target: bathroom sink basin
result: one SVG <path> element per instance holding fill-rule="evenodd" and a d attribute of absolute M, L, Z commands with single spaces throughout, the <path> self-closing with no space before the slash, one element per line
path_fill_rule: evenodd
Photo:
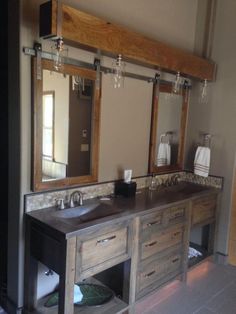
<path fill-rule="evenodd" d="M 118 209 L 114 207 L 113 207 L 112 203 L 108 202 L 101 202 L 97 201 L 99 202 L 95 202 L 72 208 L 64 209 L 53 213 L 53 216 L 63 220 L 63 221 L 72 225 L 77 225 L 80 223 L 88 222 L 94 220 L 115 214 L 120 212 L 122 211 Z"/>
<path fill-rule="evenodd" d="M 174 187 L 174 191 L 178 193 L 185 194 L 183 195 L 188 195 L 200 192 L 206 190 L 206 186 L 201 185 L 185 184 L 180 184 L 178 187 L 178 185 Z"/>
<path fill-rule="evenodd" d="M 84 205 L 71 208 L 61 210 L 54 213 L 53 215 L 57 217 L 65 219 L 69 219 L 79 217 L 92 211 L 99 207 L 102 204 L 98 203 L 94 203 L 92 204 Z"/>

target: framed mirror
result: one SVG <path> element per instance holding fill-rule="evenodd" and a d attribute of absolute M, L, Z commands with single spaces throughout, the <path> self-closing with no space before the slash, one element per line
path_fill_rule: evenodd
<path fill-rule="evenodd" d="M 154 83 L 153 96 L 152 111 L 149 158 L 149 173 L 163 173 L 175 171 L 179 171 L 183 169 L 183 161 L 186 125 L 188 106 L 188 89 L 183 88 L 181 93 L 175 94 L 172 93 L 172 86 L 169 84 L 160 84 L 160 86 Z"/>
<path fill-rule="evenodd" d="M 41 79 L 37 79 L 37 67 L 36 58 L 33 58 L 32 67 L 33 71 L 33 131 L 32 186 L 33 191 L 38 191 L 93 182 L 97 182 L 98 176 L 98 160 L 99 138 L 100 110 L 100 87 L 95 86 L 96 76 L 96 71 L 65 64 L 61 70 L 55 71 L 53 67 L 53 62 L 42 58 L 42 68 Z"/>

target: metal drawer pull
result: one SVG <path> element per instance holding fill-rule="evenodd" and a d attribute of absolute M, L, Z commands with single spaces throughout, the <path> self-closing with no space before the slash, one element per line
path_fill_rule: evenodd
<path fill-rule="evenodd" d="M 145 245 L 145 247 L 149 247 L 153 246 L 157 244 L 157 241 L 153 241 L 155 242 L 152 242 L 148 244 Z"/>
<path fill-rule="evenodd" d="M 180 258 L 176 258 L 172 260 L 172 263 L 174 263 L 180 260 L 178 259 Z"/>
<path fill-rule="evenodd" d="M 144 277 L 149 277 L 153 275 L 153 273 L 154 275 L 156 271 L 154 271 L 156 270 L 152 271 L 149 273 L 144 275 Z"/>
<path fill-rule="evenodd" d="M 113 236 L 103 239 L 97 241 L 97 244 L 105 243 L 110 241 L 116 238 L 115 234 L 114 236 Z"/>
<path fill-rule="evenodd" d="M 148 228 L 149 227 L 153 225 L 160 224 L 160 221 L 162 220 L 158 220 L 148 223 L 147 224 Z"/>
<path fill-rule="evenodd" d="M 174 218 L 176 218 L 182 216 L 183 216 L 183 211 L 175 213 Z"/>

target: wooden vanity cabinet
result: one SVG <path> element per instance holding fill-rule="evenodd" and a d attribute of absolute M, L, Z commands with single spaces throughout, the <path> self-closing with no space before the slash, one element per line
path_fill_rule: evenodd
<path fill-rule="evenodd" d="M 131 259 L 131 249 L 133 234 L 133 221 L 129 219 L 124 221 L 107 224 L 103 227 L 95 226 L 83 231 L 80 234 L 64 239 L 50 228 L 44 228 L 30 219 L 26 219 L 26 258 L 25 303 L 25 313 L 34 313 L 35 309 L 44 308 L 36 301 L 37 289 L 37 273 L 38 261 L 46 265 L 59 275 L 59 302 L 58 313 L 73 314 L 74 310 L 73 300 L 74 294 L 74 283 L 79 282 L 113 266 Z M 114 303 L 114 308 L 127 307 L 129 305 L 117 299 Z M 124 278 L 128 283 L 131 278 Z M 75 313 L 79 313 L 78 306 Z M 51 313 L 57 313 L 56 309 Z M 131 274 L 127 272 L 127 277 Z"/>
<path fill-rule="evenodd" d="M 136 299 L 143 297 L 151 291 L 159 287 L 166 282 L 178 275 L 184 274 L 186 270 L 187 251 L 188 247 L 189 222 L 189 203 L 186 202 L 179 205 L 166 208 L 140 217 L 139 250 L 139 258 L 137 272 L 136 295 Z"/>
<path fill-rule="evenodd" d="M 214 194 L 213 195 L 209 195 L 201 197 L 198 198 L 192 201 L 192 217 L 191 222 L 192 226 L 202 225 L 210 223 L 215 220 L 216 214 L 217 196 L 218 195 Z"/>
<path fill-rule="evenodd" d="M 132 312 L 135 302 L 164 284 L 179 276 L 184 280 L 188 269 L 188 252 L 191 227 L 210 225 L 211 229 L 209 243 L 209 248 L 213 248 L 214 236 L 214 227 L 216 219 L 217 193 L 208 193 L 192 199 L 188 199 L 161 207 L 149 209 L 125 218 L 112 219 L 102 224 L 94 224 L 87 228 L 69 234 L 64 234 L 26 214 L 26 246 L 25 307 L 31 314 L 33 309 L 38 308 L 36 300 L 37 276 L 38 260 L 59 274 L 59 308 L 58 313 L 74 314 L 73 296 L 75 283 L 93 276 L 122 263 L 124 267 L 123 278 L 123 285 L 125 302 L 117 298 L 118 308 L 105 310 L 105 313 L 122 313 L 123 309 Z M 79 313 L 77 308 L 75 313 Z"/>
<path fill-rule="evenodd" d="M 200 238 L 201 245 L 192 243 L 191 244 L 201 251 L 202 255 L 206 257 L 214 253 L 215 236 L 216 230 L 215 232 L 216 226 L 217 212 L 218 194 L 214 193 L 203 196 L 198 197 L 191 201 L 191 229 L 199 228 L 200 232 L 201 240 Z M 190 266 L 196 264 L 191 262 L 190 262 Z M 196 261 L 197 263 L 197 258 Z"/>

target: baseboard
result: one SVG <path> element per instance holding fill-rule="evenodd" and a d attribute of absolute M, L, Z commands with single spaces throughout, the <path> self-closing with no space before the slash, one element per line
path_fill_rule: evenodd
<path fill-rule="evenodd" d="M 227 265 L 228 263 L 228 255 L 224 254 L 220 252 L 216 252 L 214 255 L 214 262 L 218 264 Z"/>

